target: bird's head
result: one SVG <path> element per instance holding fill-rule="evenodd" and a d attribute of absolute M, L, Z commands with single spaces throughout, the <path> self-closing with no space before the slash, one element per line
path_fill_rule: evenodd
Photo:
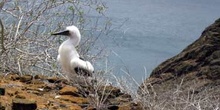
<path fill-rule="evenodd" d="M 51 35 L 63 35 L 71 37 L 69 38 L 76 37 L 81 37 L 80 32 L 78 28 L 75 26 L 74 25 L 66 27 L 66 30 L 59 32 L 54 33 Z"/>
<path fill-rule="evenodd" d="M 72 26 L 65 27 L 67 28 L 65 30 L 60 32 L 54 33 L 51 35 L 64 35 L 70 37 L 70 39 L 73 39 L 77 46 L 78 44 L 81 39 L 81 35 L 79 30 L 76 26 L 72 25 Z"/>

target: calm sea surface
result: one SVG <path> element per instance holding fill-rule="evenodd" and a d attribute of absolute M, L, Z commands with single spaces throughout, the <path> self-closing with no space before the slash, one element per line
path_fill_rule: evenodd
<path fill-rule="evenodd" d="M 119 25 L 124 21 L 124 25 L 120 28 L 113 31 L 109 36 L 102 40 L 102 41 L 112 53 L 109 56 L 108 63 L 113 69 L 116 74 L 121 75 L 125 74 L 123 70 L 128 71 L 130 75 L 140 83 L 142 82 L 142 80 L 149 76 L 152 70 L 158 65 L 167 59 L 172 57 L 180 52 L 188 45 L 197 39 L 198 39 L 202 31 L 215 20 L 220 17 L 220 0 L 104 0 L 108 8 L 106 16 L 110 17 L 113 21 L 113 25 Z"/>

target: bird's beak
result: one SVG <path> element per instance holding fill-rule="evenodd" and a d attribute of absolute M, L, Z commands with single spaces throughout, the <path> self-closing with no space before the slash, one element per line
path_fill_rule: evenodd
<path fill-rule="evenodd" d="M 53 35 L 66 35 L 66 36 L 70 35 L 69 31 L 67 30 L 64 31 L 55 33 L 50 34 Z"/>

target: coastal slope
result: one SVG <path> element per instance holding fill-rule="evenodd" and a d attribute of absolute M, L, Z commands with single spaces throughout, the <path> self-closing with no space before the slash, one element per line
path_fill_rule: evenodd
<path fill-rule="evenodd" d="M 141 85 L 138 90 L 139 94 L 143 95 L 147 93 L 146 91 L 150 91 L 161 95 L 166 94 L 172 91 L 175 92 L 180 91 L 184 94 L 189 95 L 189 93 L 194 94 L 201 94 L 209 93 L 216 97 L 220 97 L 220 40 L 220 19 L 217 19 L 216 21 L 205 29 L 197 40 L 185 48 L 182 52 L 175 56 L 169 59 L 162 63 L 153 70 L 149 78 L 146 79 Z"/>

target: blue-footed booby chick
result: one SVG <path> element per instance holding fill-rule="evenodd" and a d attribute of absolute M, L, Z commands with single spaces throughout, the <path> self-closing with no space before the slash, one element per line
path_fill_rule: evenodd
<path fill-rule="evenodd" d="M 58 52 L 59 55 L 57 57 L 58 63 L 59 61 L 64 72 L 70 75 L 75 75 L 92 76 L 93 71 L 94 73 L 94 68 L 92 64 L 88 61 L 86 61 L 81 58 L 80 57 L 75 47 L 78 46 L 79 43 L 81 39 L 81 35 L 79 30 L 76 26 L 72 25 L 73 26 L 69 26 L 65 28 L 67 29 L 61 32 L 54 33 L 51 35 L 64 35 L 70 37 L 60 45 Z"/>

